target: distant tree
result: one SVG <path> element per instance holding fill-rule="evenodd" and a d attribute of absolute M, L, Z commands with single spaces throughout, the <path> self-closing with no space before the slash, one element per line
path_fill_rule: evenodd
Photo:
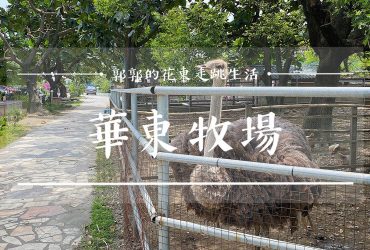
<path fill-rule="evenodd" d="M 156 0 L 152 1 L 138 0 L 123 1 L 117 0 L 95 0 L 93 5 L 85 4 L 90 10 L 79 18 L 81 30 L 85 30 L 88 37 L 95 39 L 100 47 L 108 47 L 112 48 L 117 47 L 124 48 L 124 57 L 123 61 L 126 72 L 132 68 L 136 68 L 138 62 L 137 58 L 138 48 L 144 47 L 150 39 L 154 38 L 159 33 L 159 19 L 174 7 L 181 5 L 185 6 L 186 0 L 164 1 Z M 131 88 L 135 87 L 135 83 L 128 78 L 125 78 L 125 88 Z M 129 94 L 126 99 L 128 107 L 130 105 Z"/>
<path fill-rule="evenodd" d="M 150 50 L 154 65 L 162 70 L 173 68 L 178 80 L 182 78 L 180 72 L 184 69 L 189 70 L 189 76 L 190 80 L 186 84 L 202 84 L 200 80 L 195 80 L 195 75 L 197 71 L 195 66 L 203 63 L 208 59 L 222 56 L 222 52 L 227 43 L 227 33 L 225 29 L 225 25 L 227 21 L 227 13 L 220 12 L 217 8 L 213 8 L 209 5 L 201 2 L 191 4 L 188 8 L 178 7 L 171 10 L 160 20 L 160 31 L 156 37 L 149 42 Z M 184 84 L 181 80 L 175 82 L 165 82 L 162 84 Z M 210 81 L 203 84 L 210 84 Z"/>
<path fill-rule="evenodd" d="M 42 72 L 48 73 L 42 76 L 49 82 L 50 86 L 53 91 L 53 97 L 57 97 L 58 91 L 59 91 L 61 97 L 67 97 L 67 89 L 63 82 L 63 73 L 71 73 L 76 72 L 76 65 L 84 60 L 86 56 L 86 53 L 84 49 L 60 48 L 55 48 L 50 52 L 48 56 L 42 63 L 40 68 Z M 55 75 L 51 75 L 51 72 L 55 73 Z"/>
<path fill-rule="evenodd" d="M 7 69 L 5 60 L 0 60 L 0 84 L 3 85 L 7 85 Z M 3 55 L 4 53 L 4 48 L 3 43 L 0 39 L 0 54 Z"/>
<path fill-rule="evenodd" d="M 164 12 L 183 1 L 154 1 L 150 2 L 146 1 L 122 1 L 116 0 L 112 1 L 104 0 L 102 1 L 94 1 L 92 5 L 88 3 L 83 3 L 89 11 L 84 15 L 80 17 L 80 29 L 83 33 L 82 38 L 87 38 L 87 40 L 92 38 L 96 41 L 96 45 L 103 48 L 120 48 L 124 50 L 123 64 L 126 71 L 137 66 L 137 48 L 144 46 L 149 40 L 157 34 L 158 30 L 157 18 L 164 14 Z M 134 87 L 134 83 L 126 79 L 125 88 Z"/>
<path fill-rule="evenodd" d="M 271 86 L 272 82 L 271 77 L 266 74 L 272 71 L 272 63 L 275 63 L 277 72 L 280 73 L 288 73 L 293 63 L 297 63 L 296 58 L 297 47 L 305 44 L 304 28 L 304 20 L 301 9 L 298 6 L 285 1 L 261 1 L 258 5 L 250 29 L 246 30 L 241 38 L 237 42 L 243 41 L 244 46 L 262 47 L 263 58 L 263 62 L 265 70 L 261 78 L 266 86 Z M 283 104 L 284 98 L 267 97 L 267 102 L 269 105 L 276 104 Z M 279 86 L 287 86 L 289 75 L 279 75 Z"/>
<path fill-rule="evenodd" d="M 300 0 L 306 20 L 309 39 L 309 43 L 319 57 L 318 73 L 336 73 L 340 72 L 340 64 L 344 61 L 351 55 L 355 53 L 369 50 L 370 24 L 370 19 L 368 14 L 370 10 L 370 2 L 366 0 L 353 1 L 349 0 Z M 332 123 L 332 108 L 323 107 L 325 108 L 310 108 L 304 124 L 304 128 L 330 128 Z M 336 86 L 339 80 L 339 75 L 317 75 L 315 80 L 316 86 Z M 335 98 L 312 98 L 311 103 L 333 103 Z M 317 116 L 324 116 L 325 118 Z"/>
<path fill-rule="evenodd" d="M 210 1 L 220 6 L 221 10 L 227 11 L 232 18 L 232 21 L 227 23 L 226 29 L 228 36 L 228 42 L 230 46 L 235 46 L 240 48 L 241 59 L 244 61 L 245 68 L 246 58 L 251 62 L 260 63 L 261 59 L 264 66 L 264 72 L 261 78 L 265 86 L 272 86 L 272 78 L 266 74 L 272 71 L 272 64 L 275 63 L 278 73 L 288 73 L 290 68 L 293 63 L 298 63 L 295 58 L 296 47 L 304 45 L 306 41 L 305 34 L 304 18 L 302 12 L 298 4 L 290 1 L 231 1 L 226 0 L 222 1 Z M 279 75 L 279 86 L 286 86 L 290 77 L 286 75 Z M 267 104 L 283 103 L 283 98 L 267 97 Z M 250 58 L 256 58 L 254 61 Z"/>
<path fill-rule="evenodd" d="M 6 61 L 12 61 L 19 65 L 22 73 L 39 73 L 42 65 L 48 57 L 53 48 L 57 47 L 60 40 L 71 32 L 75 30 L 76 26 L 74 12 L 72 6 L 77 6 L 75 1 L 49 1 L 37 2 L 21 0 L 22 1 L 9 1 L 8 9 L 1 12 L 1 19 L 0 38 L 4 45 L 5 50 L 1 60 Z M 25 75 L 24 79 L 26 83 L 29 97 L 28 106 L 28 112 L 33 112 L 35 107 L 36 98 L 34 90 L 36 86 L 37 75 Z"/>

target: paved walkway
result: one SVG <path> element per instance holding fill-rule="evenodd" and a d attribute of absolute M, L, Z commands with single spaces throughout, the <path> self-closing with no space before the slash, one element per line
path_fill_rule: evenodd
<path fill-rule="evenodd" d="M 88 96 L 81 106 L 56 120 L 31 132 L 22 138 L 0 151 L 0 249 L 20 249 L 24 250 L 55 249 L 72 249 L 81 239 L 84 227 L 88 223 L 92 197 L 91 198 L 92 187 L 81 187 L 77 188 L 63 187 L 17 186 L 18 182 L 87 182 L 93 172 L 91 168 L 95 163 L 96 156 L 94 146 L 91 142 L 94 138 L 88 138 L 89 134 L 94 132 L 94 123 L 88 121 L 96 117 L 108 104 L 108 96 Z"/>

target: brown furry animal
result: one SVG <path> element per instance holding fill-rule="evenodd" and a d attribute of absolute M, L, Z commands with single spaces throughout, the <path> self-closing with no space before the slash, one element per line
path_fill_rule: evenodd
<path fill-rule="evenodd" d="M 321 190 L 319 186 L 218 186 L 184 186 L 182 192 L 188 208 L 194 210 L 197 215 L 210 221 L 248 228 L 254 227 L 257 234 L 268 236 L 269 228 L 280 228 L 288 224 L 292 233 L 298 229 L 301 216 L 306 217 L 318 200 Z M 234 122 L 230 125 L 224 139 L 233 149 L 224 153 L 219 147 L 215 147 L 214 157 L 259 162 L 315 168 L 318 167 L 312 162 L 311 151 L 303 131 L 298 127 L 280 118 L 276 118 L 274 126 L 282 128 L 276 152 L 271 157 L 266 151 L 260 152 L 256 147 L 259 143 L 254 139 L 245 147 L 240 143 L 246 139 L 246 132 L 241 130 L 247 127 L 246 118 Z M 221 168 L 223 174 L 212 174 L 212 167 L 202 166 L 203 167 L 178 163 L 170 163 L 175 178 L 177 182 L 202 181 L 207 182 L 218 181 L 241 182 L 283 182 L 312 181 L 312 179 L 240 170 Z M 171 144 L 177 148 L 176 153 L 192 155 L 203 155 L 203 152 L 199 152 L 197 145 L 192 145 L 189 140 L 198 136 L 196 131 L 190 134 L 182 133 L 172 140 Z M 256 126 L 257 118 L 252 118 L 252 126 Z"/>
<path fill-rule="evenodd" d="M 268 236 L 270 228 L 281 228 L 288 224 L 292 233 L 298 229 L 302 217 L 309 217 L 309 213 L 319 198 L 321 191 L 319 186 L 270 185 L 266 186 L 258 185 L 249 186 L 231 185 L 223 186 L 219 185 L 207 186 L 193 185 L 183 187 L 182 192 L 188 208 L 194 210 L 197 215 L 210 221 L 248 228 L 253 227 L 258 235 Z M 260 142 L 254 139 L 243 148 L 242 141 L 246 141 L 247 133 L 241 130 L 247 128 L 247 120 L 243 119 L 231 123 L 223 140 L 233 148 L 225 153 L 218 147 L 212 149 L 215 139 L 213 133 L 208 132 L 204 141 L 204 152 L 199 152 L 198 145 L 191 145 L 190 140 L 198 136 L 197 131 L 190 134 L 182 133 L 173 139 L 171 144 L 177 148 L 176 152 L 182 154 L 250 161 L 314 168 L 318 168 L 312 161 L 310 147 L 302 129 L 285 120 L 276 118 L 274 126 L 281 128 L 279 141 L 275 153 L 271 156 L 265 151 L 260 152 L 260 148 L 256 148 Z M 222 168 L 213 166 L 191 165 L 170 162 L 176 182 L 285 182 L 314 181 L 309 178 L 302 178 L 250 171 Z M 222 96 L 211 96 L 209 120 L 214 116 L 219 124 L 221 120 Z M 219 69 L 228 72 L 227 63 L 219 58 L 208 62 L 201 66 L 205 71 L 211 75 L 212 71 Z M 226 78 L 216 77 L 213 81 L 213 87 L 221 87 L 226 85 Z M 257 128 L 257 118 L 252 118 L 252 126 Z"/>

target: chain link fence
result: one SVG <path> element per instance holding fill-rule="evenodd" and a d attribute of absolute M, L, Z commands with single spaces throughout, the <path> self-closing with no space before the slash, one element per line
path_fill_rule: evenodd
<path fill-rule="evenodd" d="M 298 229 L 293 234 L 289 226 L 275 220 L 276 225 L 263 238 L 259 237 L 254 228 L 240 225 L 235 219 L 250 216 L 247 211 L 240 211 L 240 207 L 233 204 L 222 210 L 213 210 L 220 213 L 213 218 L 224 218 L 218 221 L 190 206 L 186 196 L 187 186 L 169 186 L 167 197 L 158 196 L 159 186 L 152 185 L 126 186 L 122 187 L 122 197 L 124 201 L 126 238 L 133 242 L 133 249 L 253 249 L 266 239 L 267 245 L 275 249 L 310 249 L 308 247 L 326 249 L 368 249 L 370 245 L 370 185 L 353 184 L 355 185 L 322 185 L 318 204 L 313 207 L 309 217 L 303 218 Z M 316 129 L 305 129 L 304 131 L 312 150 L 312 159 L 320 168 L 344 172 L 369 173 L 370 153 L 369 147 L 370 141 L 370 108 L 359 101 L 355 103 L 344 103 L 330 104 L 333 108 L 331 129 L 324 130 Z M 151 157 L 136 140 L 134 136 L 119 149 L 122 169 L 121 180 L 125 182 L 159 182 L 164 161 Z M 233 121 L 271 112 L 301 127 L 308 110 L 313 105 L 300 104 L 294 105 L 254 107 L 247 104 L 244 108 L 223 110 L 222 121 Z M 189 133 L 194 122 L 198 122 L 200 116 L 207 118 L 209 112 L 184 112 L 180 113 L 169 113 L 170 130 L 169 135 L 170 141 L 182 132 Z M 143 125 L 150 123 L 147 118 L 153 114 L 148 111 L 138 111 L 137 128 L 144 137 Z M 158 203 L 168 200 L 168 214 L 161 214 Z M 275 211 L 282 221 L 291 219 L 290 213 L 284 214 Z M 295 204 L 305 199 L 300 196 L 290 197 L 290 203 Z M 169 167 L 169 182 L 176 182 L 173 171 Z M 325 181 L 327 179 L 316 176 L 314 181 Z M 238 181 L 248 182 L 246 175 Z M 171 221 L 165 219 L 171 217 Z"/>

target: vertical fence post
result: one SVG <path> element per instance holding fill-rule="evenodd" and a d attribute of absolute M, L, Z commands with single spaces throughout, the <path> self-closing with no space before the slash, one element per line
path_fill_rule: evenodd
<path fill-rule="evenodd" d="M 127 101 L 127 96 L 125 95 L 129 95 L 125 93 L 121 93 L 120 97 L 119 97 L 121 105 L 122 110 L 127 111 L 127 103 L 126 99 Z"/>
<path fill-rule="evenodd" d="M 357 106 L 351 108 L 351 117 L 350 130 L 351 128 L 350 135 L 350 160 L 349 164 L 350 164 L 352 168 L 352 172 L 356 170 L 356 166 L 357 146 Z"/>
<path fill-rule="evenodd" d="M 112 103 L 114 95 L 114 91 L 113 90 L 110 94 L 109 99 L 109 108 L 111 109 L 113 107 Z"/>
<path fill-rule="evenodd" d="M 122 109 L 123 112 L 126 112 L 126 110 L 123 110 L 122 99 L 122 95 L 124 94 L 119 92 L 118 95 L 117 101 L 118 103 L 117 104 L 118 108 Z"/>
<path fill-rule="evenodd" d="M 158 186 L 158 213 L 168 218 L 169 210 L 169 186 Z M 157 105 L 158 113 L 162 115 L 162 120 L 168 120 L 168 110 L 169 112 L 168 95 L 157 95 Z M 169 250 L 169 232 L 168 227 L 161 226 L 159 230 L 158 239 L 158 250 Z M 158 176 L 158 182 L 169 182 L 169 162 L 165 161 L 161 161 L 158 166 L 157 172 Z M 169 142 L 168 130 L 167 133 L 159 138 L 157 138 L 165 143 Z"/>
<path fill-rule="evenodd" d="M 116 92 L 114 93 L 114 97 L 113 101 L 114 99 L 114 104 L 117 105 L 118 104 L 117 101 L 117 95 L 120 93 Z"/>
<path fill-rule="evenodd" d="M 251 116 L 252 116 L 252 104 L 245 103 L 245 118 L 247 118 Z"/>
<path fill-rule="evenodd" d="M 131 113 L 130 111 L 131 122 L 134 127 L 134 128 L 138 130 L 138 125 L 137 104 L 137 94 L 131 94 Z M 134 137 L 136 136 L 132 136 L 131 149 L 131 155 L 133 160 L 132 164 L 133 164 L 132 168 L 134 168 L 138 172 L 137 167 L 138 169 L 138 140 Z M 131 204 L 133 209 L 133 216 L 132 220 L 133 230 L 136 236 L 141 239 L 142 235 L 140 235 L 140 231 L 141 231 L 138 224 L 137 223 L 138 218 L 134 217 L 137 216 L 137 211 L 135 214 L 135 210 L 137 210 L 136 204 Z M 123 103 L 125 103 L 125 100 L 121 101 L 123 109 L 124 107 L 125 113 L 127 107 Z M 128 187 L 129 192 L 133 190 L 134 187 Z M 119 96 L 120 99 L 122 97 L 120 96 L 125 96 L 125 94 Z"/>
<path fill-rule="evenodd" d="M 137 102 L 137 94 L 131 94 L 131 122 L 135 129 L 139 130 L 138 127 L 138 121 Z M 138 143 L 137 139 L 133 136 L 132 137 L 132 143 L 131 154 L 135 164 L 135 166 L 133 167 L 137 168 L 138 164 Z"/>

